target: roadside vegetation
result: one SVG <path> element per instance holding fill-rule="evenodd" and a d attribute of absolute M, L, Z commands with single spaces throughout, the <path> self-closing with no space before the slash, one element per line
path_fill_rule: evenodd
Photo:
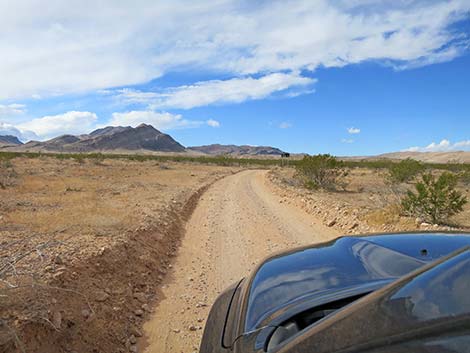
<path fill-rule="evenodd" d="M 399 162 L 395 163 L 389 167 L 389 173 L 388 177 L 389 181 L 393 184 L 409 182 L 411 181 L 426 168 L 421 162 L 408 158 Z"/>
<path fill-rule="evenodd" d="M 470 228 L 470 211 L 466 205 L 469 196 L 470 174 L 470 165 L 456 162 L 445 164 L 424 163 L 411 159 L 399 161 L 382 160 L 354 161 L 349 160 L 343 161 L 329 155 L 305 156 L 294 163 L 296 167 L 289 171 L 278 168 L 272 175 L 274 181 L 278 181 L 282 195 L 289 195 L 283 189 L 293 189 L 301 203 L 301 207 L 320 216 L 325 224 L 330 227 L 339 227 L 347 233 L 357 233 L 387 231 L 428 230 L 434 229 L 451 230 Z"/>
<path fill-rule="evenodd" d="M 467 202 L 467 198 L 460 192 L 456 190 L 458 180 L 458 176 L 445 171 L 437 178 L 430 173 L 423 174 L 420 181 L 415 184 L 416 192 L 408 191 L 402 202 L 402 206 L 405 213 L 410 216 L 419 217 L 425 221 L 434 224 L 445 224 L 451 216 L 463 211 L 463 207 Z"/>
<path fill-rule="evenodd" d="M 5 189 L 10 186 L 13 185 L 16 179 L 17 174 L 15 170 L 14 169 L 12 162 L 9 160 L 0 160 L 0 189 Z"/>
<path fill-rule="evenodd" d="M 344 163 L 340 161 L 336 158 L 328 154 L 321 154 L 314 156 L 306 156 L 296 164 L 296 168 L 299 178 L 301 178 L 305 186 L 310 189 L 318 189 L 320 188 L 328 190 L 336 190 L 345 187 L 344 177 L 348 174 L 344 167 Z"/>
<path fill-rule="evenodd" d="M 459 179 L 462 184 L 467 187 L 470 186 L 470 171 L 468 170 L 466 171 L 464 171 L 459 174 Z"/>
<path fill-rule="evenodd" d="M 303 159 L 287 158 L 242 158 L 224 155 L 218 156 L 193 156 L 171 155 L 154 155 L 132 154 L 96 153 L 54 153 L 32 152 L 0 152 L 0 161 L 5 160 L 10 160 L 21 157 L 30 158 L 34 158 L 49 157 L 64 160 L 74 160 L 80 163 L 86 160 L 96 160 L 100 161 L 109 160 L 126 160 L 142 162 L 148 161 L 165 162 L 185 162 L 223 166 L 257 167 L 262 166 L 270 167 L 275 166 L 296 167 L 304 161 Z M 357 168 L 362 168 L 376 170 L 384 170 L 389 171 L 396 168 L 397 162 L 389 159 L 367 160 L 340 160 L 339 158 L 330 156 L 336 160 L 345 170 Z M 455 162 L 445 164 L 443 163 L 425 163 L 417 162 L 420 166 L 420 171 L 429 170 L 443 170 L 460 173 L 470 172 L 470 164 L 466 164 Z M 407 169 L 412 163 L 416 164 L 416 160 L 411 163 L 407 162 L 399 166 L 398 169 Z M 315 158 L 319 156 L 307 156 Z M 391 173 L 396 174 L 396 171 Z"/>

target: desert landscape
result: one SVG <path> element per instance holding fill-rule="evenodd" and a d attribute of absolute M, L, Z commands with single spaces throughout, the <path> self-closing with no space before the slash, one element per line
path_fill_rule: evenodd
<path fill-rule="evenodd" d="M 205 188 L 219 178 L 234 173 L 238 169 L 174 163 L 137 162 L 110 160 L 72 161 L 45 157 L 35 159 L 19 158 L 2 162 L 1 174 L 4 184 L 1 190 L 0 215 L 2 319 L 1 346 L 3 352 L 22 351 L 46 352 L 73 351 L 91 351 L 95 346 L 102 351 L 110 351 L 135 344 L 134 338 L 142 336 L 139 326 L 157 300 L 156 289 L 164 277 L 181 238 L 184 224 Z"/>
<path fill-rule="evenodd" d="M 251 159 L 241 164 L 238 158 L 218 157 L 185 160 L 178 156 L 136 158 L 132 155 L 122 156 L 99 154 L 82 155 L 8 153 L 2 155 L 1 165 L 0 214 L 0 283 L 2 321 L 0 346 L 3 352 L 197 352 L 210 305 L 223 289 L 250 273 L 262 259 L 280 251 L 333 239 L 342 235 L 408 231 L 470 231 L 470 208 L 468 204 L 445 224 L 431 224 L 422 219 L 403 215 L 399 198 L 414 187 L 416 179 L 391 185 L 388 178 L 390 169 L 373 167 L 368 162 L 341 166 L 346 172 L 335 190 L 310 188 L 303 183 L 295 159 L 290 165 L 281 159 Z M 466 197 L 470 196 L 468 179 L 460 179 L 457 189 Z M 446 172 L 438 168 L 427 166 L 436 176 Z M 465 171 L 467 165 L 460 163 L 459 168 Z"/>
<path fill-rule="evenodd" d="M 470 99 L 470 0 L 396 1 L 377 0 L 165 1 L 153 0 L 47 1 L 0 1 L 0 279 L 0 353 L 220 353 L 469 352 L 470 300 Z"/>

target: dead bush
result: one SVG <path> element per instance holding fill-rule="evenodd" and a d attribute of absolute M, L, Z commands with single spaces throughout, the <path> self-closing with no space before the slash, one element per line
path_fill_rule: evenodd
<path fill-rule="evenodd" d="M 9 160 L 3 160 L 1 161 L 0 162 L 0 187 L 1 189 L 5 189 L 10 186 L 14 185 L 16 181 L 18 176 L 11 161 Z"/>

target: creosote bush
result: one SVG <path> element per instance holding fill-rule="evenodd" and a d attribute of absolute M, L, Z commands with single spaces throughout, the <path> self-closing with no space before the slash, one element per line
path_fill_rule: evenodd
<path fill-rule="evenodd" d="M 339 178 L 346 176 L 347 172 L 344 168 L 344 164 L 336 158 L 328 154 L 320 154 L 313 156 L 306 156 L 300 161 L 296 165 L 297 174 L 302 178 L 306 187 L 313 189 L 323 188 L 324 189 L 332 190 L 337 188 L 337 186 L 342 186 L 344 189 L 344 182 Z"/>
<path fill-rule="evenodd" d="M 397 163 L 393 163 L 389 168 L 389 173 L 388 178 L 391 183 L 394 184 L 406 182 L 413 180 L 416 176 L 424 170 L 424 165 L 419 161 L 408 158 Z"/>
<path fill-rule="evenodd" d="M 459 176 L 460 181 L 466 186 L 470 186 L 470 171 L 463 171 Z"/>
<path fill-rule="evenodd" d="M 4 161 L 0 161 L 0 189 L 4 189 L 14 184 L 17 174 L 14 169 L 12 162 L 9 160 L 2 160 Z"/>
<path fill-rule="evenodd" d="M 445 172 L 436 179 L 431 173 L 422 174 L 422 180 L 415 185 L 416 193 L 409 191 L 402 201 L 402 207 L 406 215 L 422 218 L 424 221 L 435 224 L 443 224 L 452 216 L 462 211 L 464 206 L 468 200 L 459 192 L 455 190 L 458 180 L 457 176 L 448 172 Z"/>

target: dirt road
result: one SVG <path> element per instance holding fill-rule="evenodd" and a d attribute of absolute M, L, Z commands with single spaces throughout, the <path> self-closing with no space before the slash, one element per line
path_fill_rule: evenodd
<path fill-rule="evenodd" d="M 272 193 L 265 171 L 249 170 L 227 177 L 217 182 L 204 194 L 186 227 L 186 232 L 178 256 L 162 289 L 162 298 L 151 319 L 144 327 L 148 345 L 145 352 L 150 353 L 170 352 L 175 353 L 197 352 L 205 321 L 211 305 L 219 293 L 229 285 L 247 275 L 260 260 L 273 253 L 300 245 L 324 241 L 339 235 L 335 231 L 320 224 L 312 216 L 293 206 L 280 202 L 280 198 Z"/>

